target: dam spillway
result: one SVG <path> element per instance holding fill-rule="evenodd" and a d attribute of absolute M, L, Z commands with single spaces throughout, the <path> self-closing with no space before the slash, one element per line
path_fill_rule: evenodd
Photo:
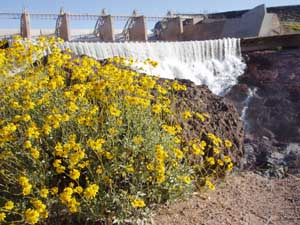
<path fill-rule="evenodd" d="M 212 92 L 221 95 L 233 85 L 235 84 L 238 76 L 242 74 L 246 66 L 243 62 L 241 54 L 240 39 L 230 38 L 216 40 L 200 41 L 172 42 L 127 42 L 119 43 L 89 42 L 65 42 L 60 46 L 63 50 L 70 48 L 75 55 L 85 55 L 100 60 L 117 56 L 128 58 L 132 58 L 140 61 L 133 66 L 133 69 L 152 75 L 158 76 L 162 78 L 175 79 L 187 79 L 192 81 L 198 85 L 207 85 Z M 159 62 L 157 67 L 148 66 L 142 63 L 145 59 L 149 59 Z"/>

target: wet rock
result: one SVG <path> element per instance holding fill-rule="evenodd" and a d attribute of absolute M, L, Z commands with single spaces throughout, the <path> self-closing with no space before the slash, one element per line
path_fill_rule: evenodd
<path fill-rule="evenodd" d="M 286 172 L 300 172 L 300 166 L 299 148 L 300 142 L 300 49 L 292 49 L 294 50 L 254 52 L 245 56 L 247 67 L 246 73 L 239 78 L 239 82 L 225 97 L 234 103 L 240 114 L 245 107 L 244 103 L 245 95 L 245 91 L 242 87 L 252 90 L 255 88 L 257 90 L 248 103 L 244 118 L 245 118 L 246 130 L 245 157 L 243 161 L 246 168 L 251 168 L 259 170 L 267 176 L 283 177 Z"/>

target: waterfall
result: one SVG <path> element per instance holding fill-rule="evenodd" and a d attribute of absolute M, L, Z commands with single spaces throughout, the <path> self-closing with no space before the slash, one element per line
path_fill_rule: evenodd
<path fill-rule="evenodd" d="M 256 87 L 252 89 L 250 89 L 252 88 L 248 89 L 248 93 L 247 97 L 243 102 L 243 106 L 244 104 L 241 114 L 241 120 L 244 121 L 245 121 L 245 128 L 247 131 L 250 127 L 250 126 L 246 119 L 248 107 L 249 107 L 249 104 L 251 100 L 256 93 L 257 92 L 257 88 Z"/>
<path fill-rule="evenodd" d="M 228 89 L 236 83 L 237 77 L 243 73 L 245 66 L 242 60 L 240 46 L 240 39 L 229 38 L 229 39 L 201 41 L 169 42 L 136 42 L 114 43 L 106 43 L 98 42 L 94 43 L 88 42 L 67 42 L 61 45 L 62 49 L 70 48 L 76 55 L 86 55 L 99 60 L 116 56 L 136 59 L 142 61 L 149 58 L 159 63 L 156 68 L 139 63 L 135 64 L 132 68 L 142 72 L 164 78 L 174 79 L 177 78 L 190 80 L 199 85 L 202 84 L 207 85 L 210 90 L 216 94 L 221 95 L 225 93 Z"/>

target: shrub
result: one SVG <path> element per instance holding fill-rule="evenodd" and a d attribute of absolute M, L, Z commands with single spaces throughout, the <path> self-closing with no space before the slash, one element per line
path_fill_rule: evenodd
<path fill-rule="evenodd" d="M 197 186 L 206 184 L 210 189 L 216 188 L 210 181 L 211 177 L 232 169 L 232 164 L 230 158 L 222 154 L 222 149 L 232 147 L 229 140 L 224 141 L 212 134 L 207 134 L 207 140 L 186 140 L 182 138 L 187 131 L 182 129 L 182 122 L 197 119 L 204 122 L 208 120 L 208 115 L 187 111 L 180 115 L 174 107 L 176 93 L 186 90 L 185 86 L 176 81 L 167 80 L 158 82 L 158 78 L 140 74 L 130 69 L 133 60 L 117 57 L 102 63 L 87 57 L 73 57 L 70 51 L 62 52 L 55 44 L 61 40 L 41 38 L 36 44 L 16 38 L 9 49 L 0 49 L 0 71 L 1 75 L 0 90 L 0 182 L 0 222 L 20 224 L 76 223 L 84 221 L 122 224 L 144 218 L 153 205 L 175 199 L 190 193 Z M 144 62 L 156 66 L 150 59 Z M 44 53 L 50 50 L 51 54 L 44 57 Z"/>

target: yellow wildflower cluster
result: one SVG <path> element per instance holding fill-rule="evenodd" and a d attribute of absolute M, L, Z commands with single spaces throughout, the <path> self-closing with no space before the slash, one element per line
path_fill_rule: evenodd
<path fill-rule="evenodd" d="M 59 196 L 60 199 L 62 203 L 66 205 L 71 213 L 75 213 L 78 212 L 78 207 L 80 204 L 77 200 L 75 196 L 73 196 L 74 192 L 74 190 L 70 187 L 65 187 L 63 191 Z"/>
<path fill-rule="evenodd" d="M 30 183 L 28 178 L 24 176 L 20 176 L 22 177 L 19 177 L 19 184 L 22 186 L 23 190 L 23 195 L 25 196 L 30 194 L 31 193 L 32 185 Z"/>
<path fill-rule="evenodd" d="M 186 90 L 186 86 L 177 81 L 162 81 L 152 76 L 141 74 L 129 68 L 136 60 L 117 57 L 100 62 L 87 57 L 73 57 L 68 48 L 64 53 L 57 47 L 61 40 L 41 37 L 39 41 L 33 42 L 16 37 L 9 48 L 0 47 L 0 176 L 1 183 L 0 192 L 6 195 L 0 197 L 0 202 L 4 202 L 0 209 L 0 222 L 11 224 L 48 224 L 48 217 L 64 218 L 66 214 L 79 214 L 81 218 L 102 222 L 107 216 L 120 222 L 132 217 L 141 217 L 149 205 L 176 198 L 191 191 L 195 182 L 201 178 L 206 179 L 216 173 L 232 169 L 233 165 L 230 158 L 224 154 L 224 148 L 228 150 L 233 144 L 227 139 L 223 140 L 213 134 L 206 134 L 207 139 L 199 138 L 189 140 L 185 138 L 188 131 L 181 121 L 190 121 L 196 119 L 207 123 L 209 115 L 194 111 L 176 112 L 176 94 Z M 157 62 L 147 59 L 144 64 L 156 67 Z M 45 51 L 50 54 L 44 56 Z"/>

